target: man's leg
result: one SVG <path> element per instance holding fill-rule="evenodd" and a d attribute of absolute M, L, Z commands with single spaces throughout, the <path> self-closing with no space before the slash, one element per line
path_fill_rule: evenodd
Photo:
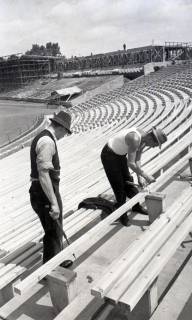
<path fill-rule="evenodd" d="M 101 154 L 101 160 L 106 174 L 110 184 L 112 188 L 117 202 L 115 206 L 116 209 L 123 205 L 126 201 L 126 193 L 124 188 L 124 184 L 121 167 L 121 157 L 115 155 L 104 147 L 104 148 Z M 128 224 L 128 219 L 127 214 L 125 214 L 121 216 L 120 220 L 123 224 L 127 226 Z"/>
<path fill-rule="evenodd" d="M 45 204 L 32 201 L 31 200 L 31 204 L 34 210 L 37 214 L 40 220 L 42 226 L 44 230 L 43 245 L 43 263 L 45 263 L 62 250 L 62 244 L 60 235 L 60 231 L 56 223 L 51 217 L 49 214 L 50 206 L 49 204 Z"/>
<path fill-rule="evenodd" d="M 30 196 L 31 206 L 38 216 L 45 233 L 43 239 L 43 263 L 45 263 L 62 250 L 63 248 L 62 234 L 57 224 L 51 217 L 49 213 L 50 209 L 50 205 L 49 203 L 44 201 L 44 203 L 39 197 L 39 192 L 34 191 L 34 187 L 30 192 Z M 59 218 L 59 220 L 62 226 L 62 213 Z M 68 262 L 67 264 L 68 265 L 64 267 L 69 267 Z M 71 262 L 70 265 L 72 264 Z"/>
<path fill-rule="evenodd" d="M 129 185 L 126 181 L 130 182 L 134 182 L 134 180 L 129 171 L 126 160 L 122 163 L 123 168 L 122 168 L 124 175 L 123 173 L 124 178 L 125 186 L 124 186 L 127 197 L 130 198 L 134 197 L 139 191 L 137 187 L 133 185 Z M 132 207 L 132 211 L 135 211 L 145 215 L 148 215 L 148 213 L 146 209 L 138 203 Z"/>

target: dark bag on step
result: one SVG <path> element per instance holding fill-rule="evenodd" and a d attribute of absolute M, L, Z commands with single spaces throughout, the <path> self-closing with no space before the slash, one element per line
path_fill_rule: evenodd
<path fill-rule="evenodd" d="M 112 213 L 115 209 L 114 207 L 114 203 L 113 202 L 103 198 L 99 197 L 90 197 L 92 198 L 87 198 L 83 200 L 83 201 L 79 203 L 78 208 L 78 209 L 82 208 L 91 209 L 97 210 L 95 209 L 101 209 L 104 213 L 108 214 Z"/>

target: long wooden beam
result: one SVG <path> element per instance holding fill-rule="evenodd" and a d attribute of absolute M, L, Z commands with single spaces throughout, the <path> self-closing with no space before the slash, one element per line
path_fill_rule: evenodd
<path fill-rule="evenodd" d="M 167 211 L 165 214 L 161 215 L 159 219 L 154 221 L 154 222 L 145 232 L 138 236 L 124 252 L 115 260 L 113 262 L 107 269 L 106 273 L 102 277 L 91 290 L 92 294 L 102 299 L 107 293 L 123 275 L 128 269 L 143 253 L 150 244 L 156 241 L 157 237 L 162 237 L 162 232 L 169 221 L 176 218 L 176 213 L 179 212 L 179 216 L 184 203 L 186 202 L 189 197 L 189 190 L 187 189 L 182 195 L 177 202 L 177 204 L 173 204 Z M 118 263 L 118 268 L 116 267 Z M 174 207 L 177 206 L 177 208 Z"/>
<path fill-rule="evenodd" d="M 140 254 L 134 262 L 130 265 L 129 265 L 127 269 L 120 278 L 106 295 L 105 295 L 107 299 L 114 303 L 116 303 L 120 300 L 122 295 L 126 292 L 131 285 L 136 280 L 138 276 L 153 258 L 155 255 L 166 242 L 169 238 L 175 231 L 189 213 L 191 209 L 191 203 L 190 190 L 188 190 L 188 199 L 183 204 L 183 208 L 180 207 L 178 211 L 177 208 L 175 214 L 171 220 L 167 219 L 166 223 L 159 233 L 157 233 L 155 238 L 151 240 L 151 242 L 142 250 Z"/>
<path fill-rule="evenodd" d="M 119 303 L 122 307 L 132 311 L 135 306 L 140 299 L 143 295 L 159 274 L 179 246 L 186 237 L 189 232 L 191 231 L 192 227 L 192 215 L 191 213 L 179 227 L 173 235 L 165 244 L 162 248 L 156 255 L 144 271 L 144 272 L 139 275 L 134 284 L 120 299 Z M 190 206 L 191 208 L 191 203 Z"/>
<path fill-rule="evenodd" d="M 147 193 L 146 191 L 136 195 L 136 196 L 122 206 L 94 227 L 81 237 L 75 241 L 68 247 L 66 248 L 46 263 L 24 280 L 20 283 L 14 287 L 16 293 L 21 294 L 28 290 L 32 287 L 44 277 L 48 274 L 56 267 L 61 264 L 68 254 L 72 254 L 74 250 L 77 257 L 84 253 L 89 248 L 93 245 L 106 234 L 109 232 L 109 224 L 113 222 L 118 219 L 121 215 L 132 208 L 137 202 L 144 201 L 145 196 Z"/>

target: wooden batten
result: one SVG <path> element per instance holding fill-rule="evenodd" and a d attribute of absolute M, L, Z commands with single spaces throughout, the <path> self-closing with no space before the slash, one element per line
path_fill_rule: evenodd
<path fill-rule="evenodd" d="M 77 288 L 76 281 L 77 273 L 71 270 L 59 266 L 54 270 L 52 271 L 50 275 L 47 276 L 48 281 L 48 285 L 52 302 L 55 313 L 58 314 L 62 310 L 76 297 L 77 293 Z"/>
<path fill-rule="evenodd" d="M 158 293 L 157 282 L 158 278 L 156 278 L 148 289 L 146 293 L 147 294 L 148 308 L 149 316 L 151 316 L 151 315 L 157 307 L 158 303 Z"/>
<path fill-rule="evenodd" d="M 60 264 L 66 258 L 67 254 L 71 253 L 74 251 L 77 256 L 79 256 L 86 251 L 86 248 L 90 248 L 94 244 L 103 236 L 107 233 L 109 228 L 108 224 L 119 218 L 123 213 L 131 208 L 135 204 L 139 201 L 144 201 L 144 193 L 138 194 L 133 198 L 126 203 L 120 208 L 115 211 L 99 223 L 80 238 L 72 243 L 72 244 L 63 250 L 41 267 L 28 277 L 22 281 L 19 285 L 14 287 L 15 293 L 22 294 L 25 290 L 29 290 L 33 286 Z"/>
<path fill-rule="evenodd" d="M 145 194 L 144 192 L 137 195 L 120 208 L 114 212 L 89 231 L 79 239 L 71 244 L 70 247 L 65 248 L 63 251 L 49 261 L 43 266 L 41 267 L 28 277 L 21 282 L 20 284 L 15 286 L 14 289 L 16 293 L 21 294 L 28 290 L 32 287 L 45 276 L 48 274 L 63 261 L 66 257 L 66 255 L 73 251 L 78 251 L 78 255 L 81 255 L 85 250 L 96 242 L 105 234 L 107 233 L 108 228 L 108 224 L 109 224 L 119 218 L 123 213 L 129 209 L 135 204 L 144 200 Z M 192 151 L 191 153 L 185 156 L 176 163 L 173 168 L 168 169 L 163 175 L 159 177 L 157 182 L 153 185 L 153 190 L 156 190 L 169 181 L 173 175 L 177 173 L 180 169 L 187 165 L 186 163 L 192 155 Z"/>
<path fill-rule="evenodd" d="M 160 193 L 151 193 L 147 195 L 146 194 L 145 200 L 147 208 L 149 215 L 149 219 L 150 223 L 151 223 L 160 216 L 160 214 L 164 212 L 165 210 L 165 196 L 167 195 Z"/>
<path fill-rule="evenodd" d="M 0 290 L 0 307 L 1 307 L 8 301 L 14 297 L 13 285 L 19 282 L 20 282 L 20 278 L 16 278 L 11 282 L 10 280 L 10 283 L 6 284 L 6 281 L 5 284 Z"/>
<path fill-rule="evenodd" d="M 176 228 L 176 230 L 173 234 L 167 241 L 165 244 L 157 253 L 142 272 L 139 275 L 136 280 L 128 290 L 124 294 L 119 301 L 119 305 L 124 309 L 128 309 L 128 311 L 132 311 L 140 300 L 151 287 L 158 276 L 165 266 L 169 260 L 173 255 L 179 246 L 186 237 L 190 230 L 192 226 L 192 215 L 188 215 L 179 228 Z M 154 307 L 150 309 L 154 311 L 155 305 L 154 301 L 155 297 L 155 290 L 153 287 L 154 293 L 153 291 L 153 296 L 148 295 L 148 299 L 149 298 L 154 300 L 148 302 Z"/>
<path fill-rule="evenodd" d="M 177 203 L 177 208 L 174 212 L 175 204 L 171 206 L 161 218 L 155 221 L 149 227 L 148 231 L 142 234 L 134 240 L 130 246 L 115 260 L 113 262 L 109 267 L 106 272 L 100 280 L 96 282 L 96 283 L 91 289 L 91 293 L 95 296 L 100 298 L 104 298 L 107 293 L 115 284 L 121 277 L 126 271 L 131 264 L 135 262 L 137 258 L 141 256 L 141 254 L 150 243 L 154 241 L 158 234 L 162 232 L 169 221 L 176 218 L 182 208 L 184 203 L 189 200 L 190 202 L 190 195 L 189 190 L 186 190 L 179 199 Z"/>
<path fill-rule="evenodd" d="M 142 271 L 143 266 L 147 266 L 148 262 L 157 253 L 159 249 L 163 244 L 165 240 L 169 238 L 170 234 L 176 230 L 178 224 L 185 218 L 189 211 L 189 208 L 191 204 L 190 197 L 190 189 L 186 193 L 186 196 L 188 192 L 188 200 L 183 198 L 182 199 L 180 204 L 178 204 L 177 211 L 175 211 L 173 216 L 169 215 L 168 212 L 172 212 L 172 209 L 168 210 L 165 215 L 162 215 L 160 220 L 154 222 L 151 226 L 151 228 L 157 231 L 156 236 L 152 231 L 151 238 L 152 241 L 145 246 L 145 248 L 142 247 L 142 242 L 136 241 L 135 244 L 138 248 L 133 251 L 141 251 L 139 257 L 137 254 L 135 257 L 135 261 L 132 260 L 132 245 L 125 253 L 125 257 L 129 257 L 130 252 L 131 265 L 129 264 L 129 260 L 125 259 L 123 263 L 123 256 L 122 258 L 122 264 L 125 264 L 121 274 L 116 271 L 116 273 L 120 276 L 117 278 L 114 270 L 116 269 L 114 263 L 109 270 L 109 282 L 107 275 L 103 278 L 94 286 L 91 293 L 97 296 L 103 297 L 103 292 L 106 299 L 112 303 L 118 303 L 119 299 L 122 302 L 121 298 L 122 294 L 126 292 L 131 284 L 137 279 L 137 275 Z M 144 233 L 140 240 L 145 239 L 146 236 L 150 235 L 152 230 L 147 231 L 149 232 Z M 160 229 L 158 228 L 161 221 L 162 225 Z M 114 288 L 111 288 L 111 282 L 112 282 Z M 183 200 L 185 204 L 185 209 L 183 206 Z M 181 215 L 181 208 L 183 207 L 183 211 Z M 146 240 L 150 240 L 148 236 Z"/>
<path fill-rule="evenodd" d="M 192 157 L 190 159 L 189 157 L 189 162 L 190 172 L 192 176 Z"/>

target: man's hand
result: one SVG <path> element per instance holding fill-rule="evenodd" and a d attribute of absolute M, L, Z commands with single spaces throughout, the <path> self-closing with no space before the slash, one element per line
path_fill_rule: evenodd
<path fill-rule="evenodd" d="M 54 204 L 52 205 L 51 206 L 51 211 L 50 209 L 49 213 L 53 220 L 54 220 L 58 219 L 60 214 L 60 210 L 58 204 Z"/>
<path fill-rule="evenodd" d="M 151 175 L 146 175 L 144 176 L 145 180 L 149 183 L 147 184 L 153 183 L 157 180 Z"/>
<path fill-rule="evenodd" d="M 138 182 L 139 186 L 143 189 L 145 187 L 145 183 L 144 179 L 140 176 L 138 176 Z"/>

